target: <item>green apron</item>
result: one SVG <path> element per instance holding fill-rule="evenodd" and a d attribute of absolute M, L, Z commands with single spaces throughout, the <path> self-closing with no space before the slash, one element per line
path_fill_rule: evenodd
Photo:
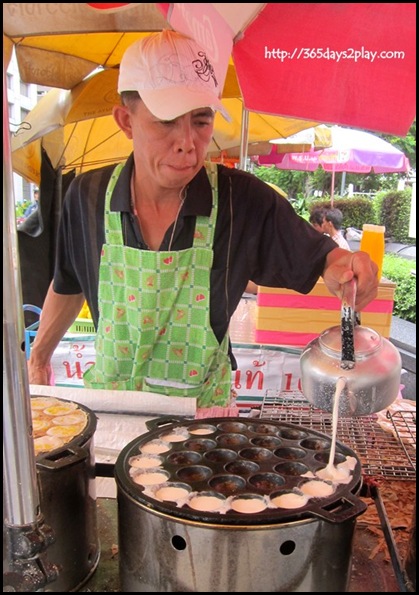
<path fill-rule="evenodd" d="M 87 387 L 103 389 L 149 391 L 171 396 L 196 397 L 198 406 L 227 405 L 230 399 L 231 377 L 231 366 L 228 354 L 228 334 L 219 345 L 210 324 L 210 275 L 213 259 L 213 242 L 218 206 L 217 170 L 215 164 L 208 164 L 207 169 L 212 188 L 212 207 L 210 217 L 197 216 L 192 248 L 179 251 L 158 251 L 140 250 L 124 245 L 120 212 L 110 212 L 111 197 L 123 164 L 119 164 L 115 169 L 107 187 L 105 206 L 105 242 L 101 253 L 98 300 L 100 316 L 96 339 L 96 362 L 84 375 L 84 382 Z"/>

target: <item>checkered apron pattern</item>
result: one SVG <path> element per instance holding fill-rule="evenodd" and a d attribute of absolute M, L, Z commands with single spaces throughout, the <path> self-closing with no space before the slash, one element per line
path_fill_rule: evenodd
<path fill-rule="evenodd" d="M 110 212 L 111 197 L 123 164 L 119 164 L 114 171 L 107 187 L 105 213 L 105 243 L 102 249 L 99 276 L 99 322 L 96 340 L 96 363 L 84 375 L 84 382 L 87 387 L 104 389 L 149 391 L 171 396 L 196 397 L 198 406 L 227 405 L 230 397 L 231 373 L 227 334 L 220 345 L 210 326 L 210 275 L 213 259 L 212 249 L 218 206 L 217 170 L 215 164 L 207 164 L 207 173 L 211 182 L 213 203 L 210 217 L 197 217 L 193 247 L 179 251 L 160 251 L 139 250 L 124 245 L 120 212 Z"/>

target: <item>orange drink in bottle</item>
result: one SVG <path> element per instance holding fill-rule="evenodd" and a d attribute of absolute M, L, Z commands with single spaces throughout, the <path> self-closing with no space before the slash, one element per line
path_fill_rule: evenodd
<path fill-rule="evenodd" d="M 377 274 L 379 282 L 382 275 L 383 260 L 385 251 L 385 226 L 370 224 L 363 224 L 362 235 L 360 245 L 360 250 L 368 253 L 370 257 L 378 266 L 378 272 Z"/>

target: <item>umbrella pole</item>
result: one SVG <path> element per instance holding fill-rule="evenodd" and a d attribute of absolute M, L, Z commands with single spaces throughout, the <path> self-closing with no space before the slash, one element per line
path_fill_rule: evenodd
<path fill-rule="evenodd" d="M 6 77 L 3 69 L 3 252 L 3 515 L 4 519 L 3 536 L 3 591 L 13 592 L 44 591 L 43 587 L 57 578 L 58 567 L 45 559 L 45 549 L 55 540 L 52 531 L 45 523 L 40 510 L 32 427 L 30 397 L 24 344 L 24 321 L 18 253 L 14 200 L 9 128 Z"/>
<path fill-rule="evenodd" d="M 342 197 L 343 195 L 345 190 L 346 180 L 346 171 L 342 172 L 341 187 L 340 193 Z"/>
<path fill-rule="evenodd" d="M 240 169 L 245 170 L 247 169 L 247 154 L 248 144 L 249 128 L 248 130 L 249 124 L 249 113 L 247 109 L 243 106 L 242 115 L 241 133 L 240 156 Z"/>
<path fill-rule="evenodd" d="M 333 208 L 334 198 L 334 193 L 335 175 L 335 170 L 333 166 L 332 174 L 331 191 L 331 208 Z"/>
<path fill-rule="evenodd" d="M 3 446 L 4 513 L 9 524 L 19 526 L 33 524 L 37 517 L 39 505 L 33 440 L 31 434 L 32 430 L 29 387 L 24 345 L 24 320 L 21 289 L 13 189 L 13 185 L 7 104 L 4 100 L 3 108 L 3 269 Z M 3 71 L 3 97 L 7 100 L 7 90 Z"/>

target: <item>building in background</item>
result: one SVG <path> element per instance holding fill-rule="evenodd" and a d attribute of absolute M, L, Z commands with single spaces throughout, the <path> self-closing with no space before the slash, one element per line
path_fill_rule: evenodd
<path fill-rule="evenodd" d="M 14 51 L 6 72 L 7 86 L 8 113 L 10 133 L 14 134 L 22 124 L 30 110 L 35 106 L 39 99 L 45 92 L 47 88 L 32 84 L 25 83 L 21 81 Z M 15 203 L 33 200 L 33 192 L 36 186 L 13 172 L 13 184 Z"/>

